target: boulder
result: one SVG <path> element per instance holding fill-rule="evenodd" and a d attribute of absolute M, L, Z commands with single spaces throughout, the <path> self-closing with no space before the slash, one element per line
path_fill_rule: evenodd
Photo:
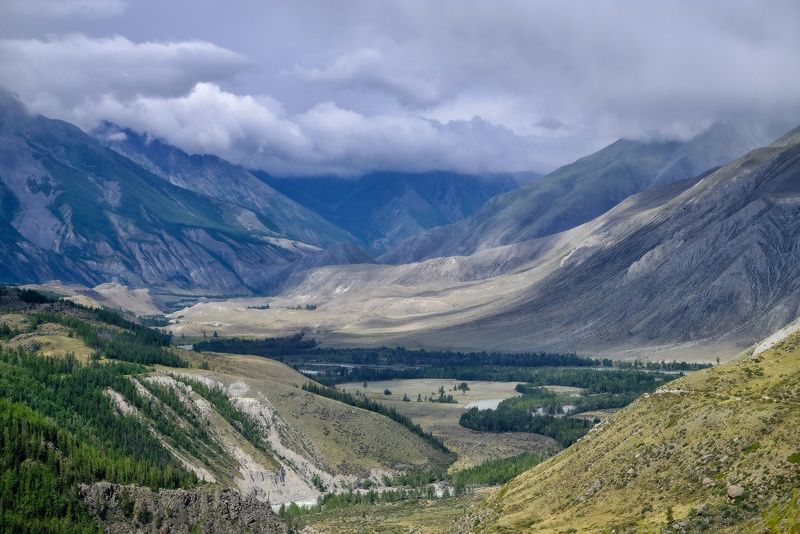
<path fill-rule="evenodd" d="M 727 489 L 727 496 L 731 499 L 735 499 L 743 495 L 744 491 L 744 487 L 737 485 L 730 485 Z"/>

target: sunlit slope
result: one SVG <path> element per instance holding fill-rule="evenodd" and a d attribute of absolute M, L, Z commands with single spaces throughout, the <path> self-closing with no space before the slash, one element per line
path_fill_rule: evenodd
<path fill-rule="evenodd" d="M 277 361 L 254 356 L 236 356 L 205 353 L 194 357 L 206 362 L 211 370 L 193 369 L 179 372 L 203 378 L 225 388 L 228 396 L 240 407 L 255 417 L 264 421 L 268 439 L 277 450 L 293 460 L 303 478 L 310 478 L 316 473 L 332 485 L 345 483 L 372 476 L 379 481 L 383 473 L 410 469 L 436 469 L 446 467 L 453 459 L 407 429 L 389 418 L 304 391 L 300 387 L 309 380 L 293 369 Z"/>
<path fill-rule="evenodd" d="M 776 532 L 797 532 L 800 522 L 797 503 L 800 476 L 800 335 L 794 335 L 767 352 L 685 377 L 623 409 L 573 447 L 512 481 L 479 512 L 476 530 L 482 532 L 591 532 L 658 531 L 669 524 L 679 523 L 687 532 L 710 526 L 718 532 L 764 531 L 765 526 Z"/>

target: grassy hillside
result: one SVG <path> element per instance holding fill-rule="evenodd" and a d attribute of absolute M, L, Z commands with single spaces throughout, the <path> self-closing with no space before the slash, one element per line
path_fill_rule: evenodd
<path fill-rule="evenodd" d="M 481 532 L 595 532 L 660 531 L 670 526 L 674 531 L 759 532 L 800 532 L 800 336 L 796 334 L 765 353 L 688 375 L 639 400 L 608 419 L 577 444 L 512 481 L 475 513 L 475 530 Z"/>
<path fill-rule="evenodd" d="M 283 446 L 293 450 L 313 466 L 335 477 L 369 477 L 373 470 L 380 473 L 392 470 L 418 469 L 423 470 L 440 469 L 452 462 L 452 456 L 436 448 L 401 425 L 381 415 L 299 389 L 308 379 L 288 366 L 267 358 L 204 353 L 185 356 L 208 369 L 193 369 L 182 372 L 221 384 L 237 403 L 269 410 L 269 418 L 281 421 L 278 425 L 282 429 L 277 437 Z M 337 478 L 330 483 L 343 483 Z"/>
<path fill-rule="evenodd" d="M 101 482 L 172 489 L 183 488 L 193 494 L 199 491 L 195 486 L 213 483 L 212 492 L 232 487 L 231 498 L 257 501 L 260 515 L 271 513 L 266 503 L 312 502 L 324 492 L 343 492 L 358 487 L 380 485 L 384 477 L 419 471 L 442 471 L 454 458 L 390 418 L 301 390 L 307 379 L 286 365 L 268 359 L 188 352 L 169 346 L 169 337 L 105 309 L 86 307 L 36 291 L 0 286 L 0 532 L 30 530 L 78 531 L 94 529 L 105 512 L 124 522 L 125 508 L 112 514 L 99 496 L 109 492 L 96 485 Z M 135 521 L 158 519 L 152 512 L 157 500 L 185 494 L 135 491 L 150 512 L 137 513 Z M 87 499 L 100 499 L 87 508 Z"/>

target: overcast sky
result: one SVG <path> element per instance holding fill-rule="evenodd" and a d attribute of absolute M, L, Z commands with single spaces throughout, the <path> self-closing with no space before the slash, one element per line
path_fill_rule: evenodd
<path fill-rule="evenodd" d="M 800 3 L 796 1 L 500 1 L 337 1 L 75 0 L 1 0 L 0 5 L 0 84 L 16 93 L 33 111 L 74 122 L 87 130 L 104 119 L 159 137 L 192 153 L 210 153 L 278 175 L 334 174 L 351 175 L 377 170 L 450 170 L 466 172 L 548 171 L 620 138 L 688 137 L 716 120 L 800 121 Z"/>

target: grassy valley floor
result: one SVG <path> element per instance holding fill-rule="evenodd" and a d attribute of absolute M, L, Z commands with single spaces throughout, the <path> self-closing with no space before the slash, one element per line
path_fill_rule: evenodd
<path fill-rule="evenodd" d="M 543 436 L 521 432 L 498 433 L 494 432 L 479 432 L 462 427 L 458 422 L 467 407 L 475 403 L 497 401 L 519 395 L 514 389 L 518 382 L 482 381 L 468 381 L 468 391 L 453 390 L 461 381 L 438 379 L 401 379 L 367 382 L 367 389 L 363 388 L 363 383 L 341 383 L 336 388 L 353 394 L 359 392 L 394 409 L 409 417 L 427 431 L 442 439 L 447 447 L 458 454 L 458 460 L 449 469 L 455 471 L 473 466 L 492 459 L 513 456 L 526 452 L 536 452 L 552 454 L 561 447 L 553 440 Z M 440 386 L 445 389 L 446 394 L 452 395 L 456 403 L 428 402 L 428 397 L 438 398 Z M 386 390 L 391 391 L 389 395 L 384 394 Z M 403 401 L 404 396 L 411 400 Z"/>

